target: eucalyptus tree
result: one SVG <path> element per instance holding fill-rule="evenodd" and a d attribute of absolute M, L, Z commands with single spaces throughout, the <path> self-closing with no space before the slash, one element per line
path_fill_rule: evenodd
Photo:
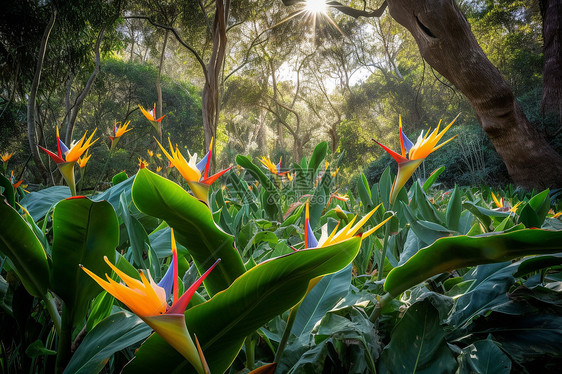
<path fill-rule="evenodd" d="M 407 29 L 416 41 L 420 52 L 425 61 L 450 82 L 467 98 L 475 112 L 479 122 L 492 141 L 496 150 L 503 160 L 513 181 L 521 186 L 543 188 L 549 186 L 562 186 L 562 158 L 531 124 L 518 103 L 508 83 L 483 52 L 476 39 L 466 18 L 454 0 L 387 0 L 380 2 L 364 1 L 362 10 L 336 1 L 328 1 L 327 5 L 351 17 L 380 17 L 387 8 L 393 19 Z M 306 4 L 299 0 L 283 0 L 284 5 Z"/>

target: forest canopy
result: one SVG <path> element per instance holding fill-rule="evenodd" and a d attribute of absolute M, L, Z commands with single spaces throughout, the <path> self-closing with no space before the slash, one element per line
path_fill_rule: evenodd
<path fill-rule="evenodd" d="M 31 184 L 53 184 L 53 164 L 35 149 L 53 144 L 57 126 L 67 143 L 96 128 L 105 139 L 94 147 L 89 184 L 95 183 L 93 174 L 103 173 L 102 179 L 123 170 L 134 174 L 139 159 L 158 149 L 153 135 L 164 141 L 169 137 L 184 147 L 201 152 L 215 138 L 217 169 L 231 165 L 234 155 L 269 156 L 287 168 L 312 152 L 315 144 L 327 140 L 331 155 L 343 152 L 345 161 L 339 176 L 348 181 L 364 169 L 371 180 L 376 180 L 389 160 L 371 138 L 396 146 L 398 119 L 401 115 L 405 132 L 413 139 L 423 130 L 460 115 L 452 132 L 460 136 L 420 171 L 422 179 L 439 165 L 448 167 L 446 185 L 475 183 L 504 184 L 518 178 L 506 156 L 497 153 L 496 136 L 482 130 L 482 113 L 476 112 L 463 90 L 440 74 L 437 66 L 420 55 L 420 44 L 396 19 L 395 1 L 375 1 L 338 3 L 329 1 L 319 12 L 298 1 L 208 1 L 98 1 L 74 2 L 14 1 L 6 7 L 0 19 L 1 53 L 0 149 L 14 153 L 9 166 Z M 543 39 L 544 1 L 460 1 L 454 6 L 464 15 L 476 40 L 493 66 L 499 70 L 534 132 L 559 154 L 562 146 L 562 136 L 559 113 L 544 110 L 542 104 L 545 61 Z M 135 131 L 120 144 L 122 154 L 105 167 L 109 154 L 109 139 L 115 122 L 130 121 Z M 166 116 L 156 134 L 137 108 L 139 104 Z"/>

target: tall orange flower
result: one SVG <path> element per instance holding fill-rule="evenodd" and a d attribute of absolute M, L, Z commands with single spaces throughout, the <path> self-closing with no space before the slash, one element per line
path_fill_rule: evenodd
<path fill-rule="evenodd" d="M 156 104 L 154 104 L 154 108 L 148 111 L 144 109 L 141 105 L 138 105 L 140 110 L 147 120 L 149 120 L 152 125 L 156 131 L 157 131 L 161 139 L 162 131 L 162 125 L 161 123 L 162 119 L 167 115 L 165 114 L 161 117 L 157 119 L 156 116 Z"/>
<path fill-rule="evenodd" d="M 172 165 L 177 168 L 177 169 L 188 184 L 194 195 L 199 199 L 208 205 L 208 196 L 210 185 L 218 179 L 222 175 L 232 168 L 225 169 L 209 177 L 209 169 L 210 165 L 213 141 L 212 139 L 207 154 L 197 163 L 197 153 L 192 155 L 188 151 L 189 157 L 189 163 L 180 152 L 178 146 L 173 147 L 170 138 L 169 141 L 170 153 L 167 152 L 161 144 L 157 141 L 161 149 Z"/>
<path fill-rule="evenodd" d="M 56 131 L 57 145 L 58 155 L 40 146 L 39 147 L 49 155 L 55 162 L 58 168 L 69 187 L 73 196 L 76 196 L 76 190 L 74 174 L 74 166 L 79 159 L 98 139 L 91 141 L 97 129 L 94 130 L 87 140 L 86 139 L 87 131 L 79 141 L 72 144 L 70 150 L 60 139 L 58 126 Z"/>
<path fill-rule="evenodd" d="M 281 172 L 281 163 L 282 159 L 281 157 L 278 163 L 279 164 L 273 164 L 273 163 L 268 157 L 262 156 L 259 160 L 265 168 L 269 170 L 272 174 L 282 176 L 288 173 L 290 171 Z"/>
<path fill-rule="evenodd" d="M 380 204 L 368 213 L 354 225 L 357 215 L 343 228 L 338 231 L 339 223 L 334 229 L 331 234 L 325 237 L 321 237 L 320 240 L 317 240 L 311 228 L 309 221 L 309 202 L 307 199 L 305 211 L 305 249 L 319 248 L 324 247 L 342 242 L 356 236 L 359 231 L 362 227 L 377 210 L 382 204 Z M 360 238 L 364 239 L 382 227 L 386 222 L 392 218 L 392 215 L 380 223 L 362 234 Z"/>
<path fill-rule="evenodd" d="M 0 156 L 2 160 L 5 163 L 9 161 L 7 160 L 10 160 L 14 153 L 15 152 L 7 153 L 7 152 L 5 153 Z"/>
<path fill-rule="evenodd" d="M 124 284 L 115 281 L 106 273 L 106 281 L 81 265 L 83 270 L 106 291 L 128 307 L 134 313 L 146 323 L 167 342 L 181 354 L 194 366 L 198 373 L 204 373 L 206 364 L 203 356 L 198 351 L 187 329 L 184 313 L 190 300 L 203 281 L 218 263 L 220 259 L 215 262 L 203 275 L 180 296 L 178 286 L 178 266 L 177 249 L 172 228 L 171 232 L 172 260 L 166 273 L 159 283 L 155 283 L 149 273 L 139 272 L 140 281 L 127 275 L 110 262 L 107 257 L 103 258 L 110 268 L 120 277 Z M 172 303 L 168 303 L 170 296 Z"/>
<path fill-rule="evenodd" d="M 399 116 L 399 127 L 400 135 L 401 155 L 395 152 L 373 139 L 381 147 L 397 161 L 398 165 L 398 173 L 392 186 L 390 197 L 391 204 L 396 198 L 401 189 L 417 168 L 425 159 L 429 154 L 438 149 L 456 137 L 456 135 L 442 143 L 438 145 L 437 144 L 459 116 L 457 115 L 449 125 L 444 128 L 440 133 L 439 129 L 441 124 L 441 120 L 437 127 L 432 133 L 430 128 L 424 136 L 423 130 L 415 144 L 410 141 L 403 132 L 402 125 L 401 116 Z"/>
<path fill-rule="evenodd" d="M 117 144 L 121 136 L 122 136 L 127 132 L 131 130 L 132 130 L 132 128 L 128 128 L 130 121 L 128 121 L 122 125 L 121 124 L 120 122 L 115 121 L 114 125 L 113 136 L 109 136 L 109 137 L 111 141 L 111 146 L 110 150 L 113 150 L 114 148 Z"/>

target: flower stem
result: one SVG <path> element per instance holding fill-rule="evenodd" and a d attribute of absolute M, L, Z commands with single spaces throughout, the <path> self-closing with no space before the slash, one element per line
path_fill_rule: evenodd
<path fill-rule="evenodd" d="M 55 299 L 47 293 L 43 298 L 46 308 L 53 322 L 56 331 L 59 336 L 60 336 L 61 332 L 61 318 L 59 314 L 55 303 Z"/>
<path fill-rule="evenodd" d="M 294 324 L 297 312 L 300 307 L 301 303 L 299 303 L 290 310 L 289 314 L 283 335 L 278 347 L 274 360 L 274 362 L 279 363 L 289 338 L 292 327 Z"/>
<path fill-rule="evenodd" d="M 246 367 L 250 370 L 254 370 L 255 356 L 255 346 L 258 339 L 258 335 L 254 332 L 246 337 L 245 342 L 246 363 Z"/>
<path fill-rule="evenodd" d="M 380 315 L 384 306 L 394 298 L 388 293 L 387 293 L 380 297 L 373 311 L 369 317 L 370 322 L 375 323 L 378 318 Z"/>
<path fill-rule="evenodd" d="M 55 367 L 55 373 L 59 374 L 63 372 L 70 359 L 71 355 L 72 334 L 73 330 L 73 314 L 69 308 L 63 303 L 61 326 L 59 337 L 56 362 Z"/>
<path fill-rule="evenodd" d="M 378 267 L 378 274 L 377 279 L 378 281 L 382 280 L 384 267 L 386 256 L 387 249 L 389 236 L 390 234 L 390 227 L 391 225 L 389 221 L 385 226 L 385 231 L 382 249 L 381 255 Z"/>

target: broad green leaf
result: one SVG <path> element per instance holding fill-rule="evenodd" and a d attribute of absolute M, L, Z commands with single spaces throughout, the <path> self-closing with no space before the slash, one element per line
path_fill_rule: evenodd
<path fill-rule="evenodd" d="M 507 217 L 511 213 L 491 210 L 489 209 L 483 208 L 474 204 L 474 203 L 470 201 L 463 202 L 463 207 L 471 212 L 474 216 L 478 218 L 487 229 L 491 229 L 490 228 L 492 221 L 491 217 L 499 217 L 503 218 Z"/>
<path fill-rule="evenodd" d="M 459 231 L 459 225 L 462 208 L 461 194 L 456 184 L 454 188 L 447 206 L 446 217 L 446 222 L 447 228 L 452 230 Z"/>
<path fill-rule="evenodd" d="M 14 270 L 23 284 L 26 290 L 32 295 L 38 297 L 45 295 L 49 284 L 49 266 L 46 253 L 39 240 L 25 221 L 15 209 L 4 201 L 0 201 L 0 225 L 2 228 L 0 231 L 0 251 L 10 259 Z"/>
<path fill-rule="evenodd" d="M 318 144 L 315 148 L 312 154 L 308 163 L 308 171 L 312 176 L 316 175 L 316 172 L 321 164 L 322 161 L 326 156 L 328 144 L 325 141 Z"/>
<path fill-rule="evenodd" d="M 231 172 L 228 173 L 228 177 L 232 183 L 234 187 L 234 191 L 239 195 L 244 203 L 245 204 L 249 205 L 252 211 L 256 212 L 258 209 L 256 202 L 255 195 L 249 190 L 249 186 L 244 180 L 239 177 L 237 173 Z"/>
<path fill-rule="evenodd" d="M 51 208 L 55 204 L 64 199 L 71 197 L 70 189 L 66 186 L 54 186 L 36 192 L 32 192 L 26 195 L 19 203 L 26 209 L 36 222 L 43 218 Z"/>
<path fill-rule="evenodd" d="M 252 268 L 235 280 L 229 288 L 217 294 L 208 301 L 186 311 L 186 319 L 189 331 L 195 334 L 201 343 L 203 351 L 213 373 L 222 373 L 229 367 L 240 349 L 246 336 L 253 332 L 264 324 L 293 306 L 301 300 L 307 291 L 309 281 L 314 278 L 341 270 L 351 262 L 359 250 L 361 241 L 360 237 L 356 237 L 329 247 L 294 252 L 262 263 Z M 162 372 L 176 373 L 193 371 L 189 363 L 157 335 L 152 335 L 137 352 L 136 357 L 126 369 L 125 373 L 152 373 L 155 367 Z"/>
<path fill-rule="evenodd" d="M 441 167 L 433 171 L 424 183 L 423 186 L 423 191 L 427 193 L 438 177 L 445 169 L 445 166 L 441 166 Z"/>
<path fill-rule="evenodd" d="M 87 321 L 86 327 L 86 331 L 90 331 L 102 320 L 110 315 L 115 300 L 113 296 L 105 291 L 103 291 L 95 297 L 91 304 Z"/>
<path fill-rule="evenodd" d="M 315 191 L 313 195 L 310 199 L 310 213 L 309 222 L 312 229 L 314 230 L 318 224 L 320 220 L 321 215 L 327 203 L 329 197 L 326 193 L 325 189 L 319 186 Z"/>
<path fill-rule="evenodd" d="M 152 333 L 152 329 L 134 314 L 126 311 L 122 311 L 109 316 L 96 325 L 86 336 L 72 357 L 64 372 L 66 374 L 83 374 L 96 373 L 100 372 L 107 363 L 108 359 L 116 352 L 128 347 L 146 338 Z"/>
<path fill-rule="evenodd" d="M 523 207 L 519 213 L 519 217 L 518 222 L 524 224 L 528 228 L 538 228 L 541 226 L 541 222 L 539 218 L 537 213 L 529 203 L 526 203 Z"/>
<path fill-rule="evenodd" d="M 517 271 L 514 275 L 516 277 L 520 277 L 527 274 L 546 268 L 554 266 L 562 265 L 562 254 L 558 254 L 552 255 L 537 256 L 526 259 L 521 262 Z"/>
<path fill-rule="evenodd" d="M 549 195 L 550 191 L 551 190 L 547 189 L 534 196 L 530 199 L 528 203 L 533 209 L 537 214 L 539 222 L 539 228 L 543 224 L 547 214 L 550 208 L 550 200 Z"/>
<path fill-rule="evenodd" d="M 380 345 L 379 341 L 373 332 L 374 326 L 360 310 L 360 308 L 348 307 L 343 309 L 329 312 L 315 328 L 313 336 L 316 345 L 311 349 L 307 350 L 302 346 L 308 343 L 308 339 L 303 336 L 287 347 L 279 365 L 280 372 L 288 372 L 290 367 L 290 373 L 297 373 L 343 372 L 353 374 L 376 373 L 375 360 L 378 356 Z"/>
<path fill-rule="evenodd" d="M 279 199 L 279 190 L 263 172 L 259 167 L 254 164 L 249 158 L 241 155 L 236 156 L 236 163 L 246 170 L 264 187 L 266 194 L 263 200 L 265 204 L 263 207 L 271 218 L 281 221 L 282 213 L 278 203 Z"/>
<path fill-rule="evenodd" d="M 504 231 L 510 228 L 511 227 L 513 227 L 513 223 L 511 221 L 511 217 L 507 217 L 498 225 L 497 225 L 493 231 L 495 232 L 499 232 Z"/>
<path fill-rule="evenodd" d="M 131 203 L 130 199 L 124 193 L 120 198 L 119 208 L 118 212 L 125 226 L 129 240 L 131 254 L 137 267 L 145 269 L 147 268 L 144 260 L 145 246 L 149 244 L 149 238 L 144 228 L 137 219 L 130 214 L 129 207 Z M 152 273 L 153 276 L 156 275 Z"/>
<path fill-rule="evenodd" d="M 406 312 L 402 318 L 395 326 L 391 334 L 389 343 L 383 350 L 379 363 L 379 373 L 453 373 L 458 365 L 445 339 L 445 332 L 440 324 L 438 312 L 427 298 L 426 300 L 413 304 Z"/>
<path fill-rule="evenodd" d="M 123 171 L 113 176 L 112 181 L 112 185 L 114 186 L 128 179 L 128 176 L 125 171 Z"/>
<path fill-rule="evenodd" d="M 138 171 L 132 190 L 133 200 L 138 209 L 146 214 L 163 219 L 173 228 L 177 241 L 187 248 L 201 273 L 211 266 L 220 257 L 221 261 L 215 270 L 206 278 L 205 283 L 208 292 L 212 295 L 226 288 L 240 275 L 245 271 L 242 260 L 234 245 L 234 238 L 217 227 L 207 206 L 192 196 L 177 184 L 154 173 L 145 168 Z"/>
<path fill-rule="evenodd" d="M 560 307 L 557 308 L 558 312 L 551 312 L 545 311 L 544 305 L 539 304 L 536 312 L 517 315 L 494 312 L 487 314 L 486 318 L 480 318 L 475 323 L 478 330 L 492 335 L 494 339 L 509 356 L 515 362 L 532 364 L 530 366 L 539 368 L 538 373 L 557 373 L 562 359 L 562 352 L 559 345 L 562 340 L 562 318 L 559 313 Z M 557 299 L 561 299 L 558 294 Z"/>
<path fill-rule="evenodd" d="M 508 261 L 503 263 L 480 265 L 472 269 L 463 276 L 463 280 L 470 283 L 465 292 L 457 298 L 454 308 L 447 321 L 449 325 L 460 328 L 471 321 L 476 317 L 487 313 L 490 309 L 507 301 L 507 292 L 514 282 L 513 273 L 517 268 L 517 264 L 510 264 Z"/>
<path fill-rule="evenodd" d="M 400 259 L 398 265 L 401 265 L 418 252 L 423 245 L 423 244 L 414 232 L 413 230 L 408 230 L 405 243 L 404 243 L 402 251 L 400 254 Z"/>
<path fill-rule="evenodd" d="M 409 207 L 415 207 L 414 209 L 419 213 L 424 220 L 431 222 L 437 223 L 441 223 L 440 219 L 438 218 L 435 210 L 431 203 L 428 201 L 427 197 L 419 185 L 418 181 L 413 183 L 411 190 L 413 190 L 412 202 Z"/>
<path fill-rule="evenodd" d="M 49 240 L 46 235 L 44 231 L 38 226 L 31 216 L 25 211 L 24 212 L 23 217 L 24 219 L 31 228 L 39 240 L 44 249 L 48 256 L 50 256 L 50 247 Z"/>
<path fill-rule="evenodd" d="M 439 239 L 431 245 L 419 251 L 404 264 L 393 269 L 387 276 L 384 287 L 387 292 L 394 296 L 398 296 L 402 292 L 434 275 L 464 267 L 505 261 L 527 255 L 546 254 L 562 252 L 562 232 L 542 230 L 523 229 L 511 232 L 487 234 L 478 237 L 458 236 Z"/>
<path fill-rule="evenodd" d="M 336 273 L 325 276 L 305 297 L 298 310 L 291 333 L 297 336 L 304 334 L 309 334 L 312 330 L 317 322 L 321 320 L 324 315 L 334 307 L 338 301 L 348 293 L 350 287 L 352 266 L 348 265 L 347 267 Z"/>
<path fill-rule="evenodd" d="M 368 183 L 364 174 L 361 174 L 361 177 L 358 179 L 357 184 L 357 188 L 359 195 L 361 201 L 366 210 L 372 209 L 373 204 L 371 200 L 371 194 L 370 190 L 368 186 Z"/>
<path fill-rule="evenodd" d="M 47 355 L 55 355 L 57 352 L 46 348 L 41 340 L 37 339 L 28 346 L 25 351 L 26 356 L 27 356 L 31 358 L 35 358 Z"/>
<path fill-rule="evenodd" d="M 101 290 L 98 284 L 79 268 L 80 264 L 97 274 L 103 274 L 107 269 L 107 265 L 104 261 L 104 255 L 112 259 L 119 241 L 119 226 L 114 209 L 107 201 L 94 202 L 84 197 L 65 199 L 57 204 L 53 213 L 53 234 L 52 259 L 51 288 L 65 303 L 71 312 L 75 321 L 84 317 L 88 304 Z"/>
<path fill-rule="evenodd" d="M 384 208 L 387 210 L 391 209 L 389 202 L 390 197 L 390 193 L 392 186 L 392 181 L 390 173 L 390 167 L 386 167 L 380 178 L 379 183 L 379 190 L 380 200 L 383 204 Z"/>
<path fill-rule="evenodd" d="M 470 374 L 474 373 L 479 374 L 486 374 L 490 373 L 499 374 L 510 374 L 512 363 L 508 356 L 491 340 L 487 339 L 478 341 L 463 349 L 461 354 L 458 358 L 459 364 L 459 374 Z"/>
<path fill-rule="evenodd" d="M 429 245 L 434 242 L 438 239 L 445 236 L 449 236 L 453 233 L 451 231 L 438 224 L 431 222 L 419 220 L 414 214 L 410 207 L 402 202 L 400 202 L 404 215 L 409 223 L 411 228 L 417 236 L 425 245 Z"/>
<path fill-rule="evenodd" d="M 121 194 L 122 196 L 123 192 L 129 201 L 130 199 L 131 189 L 135 178 L 136 177 L 132 176 L 127 179 L 117 184 L 106 190 L 102 193 L 91 197 L 91 200 L 96 201 L 100 201 L 104 200 L 109 202 L 117 212 L 119 208 Z"/>
<path fill-rule="evenodd" d="M 304 208 L 305 208 L 305 204 L 302 204 L 296 208 L 291 214 L 291 215 L 284 220 L 280 227 L 286 227 L 290 225 L 294 224 L 301 215 Z"/>

